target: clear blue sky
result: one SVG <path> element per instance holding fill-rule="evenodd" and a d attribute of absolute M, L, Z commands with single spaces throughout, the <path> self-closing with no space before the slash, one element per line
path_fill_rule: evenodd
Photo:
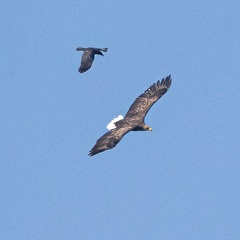
<path fill-rule="evenodd" d="M 1 240 L 123 240 L 240 239 L 240 94 L 240 1 L 168 1 L 93 1 L 51 1 L 18 1 L 2 1 L 0 11 L 1 32 L 0 93 L 0 207 L 0 226 Z M 153 132 L 132 132 L 125 136 L 116 148 L 89 158 L 88 153 L 100 136 L 105 133 L 107 123 L 119 114 L 125 114 L 133 100 L 153 83 L 171 73 L 173 78 L 171 89 L 152 107 L 145 122 L 153 128 Z M 82 53 L 74 51 L 78 47 L 91 47 L 109 47 L 104 57 L 96 56 L 93 67 L 84 74 L 77 73 Z"/>

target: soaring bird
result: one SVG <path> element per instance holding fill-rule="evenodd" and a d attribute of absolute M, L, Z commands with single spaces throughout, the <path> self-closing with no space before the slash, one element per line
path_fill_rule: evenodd
<path fill-rule="evenodd" d="M 84 52 L 81 59 L 81 64 L 78 70 L 81 73 L 85 72 L 89 69 L 90 69 L 94 60 L 94 58 L 95 54 L 99 55 L 104 56 L 102 52 L 102 51 L 107 52 L 108 48 L 91 48 L 93 47 L 85 48 L 80 47 L 75 50 L 77 51 L 84 51 Z"/>
<path fill-rule="evenodd" d="M 155 103 L 167 92 L 171 85 L 172 79 L 170 74 L 168 77 L 164 78 L 160 81 L 160 80 L 152 85 L 142 94 L 133 102 L 124 118 L 120 114 L 117 119 L 115 123 L 115 128 L 109 131 L 99 138 L 96 143 L 94 147 L 89 151 L 89 156 L 92 156 L 101 152 L 114 148 L 118 144 L 125 134 L 131 131 L 152 131 L 151 127 L 145 124 L 144 120 L 149 110 L 153 105 Z M 110 125 L 112 126 L 113 122 L 112 122 L 107 126 L 108 130 Z"/>

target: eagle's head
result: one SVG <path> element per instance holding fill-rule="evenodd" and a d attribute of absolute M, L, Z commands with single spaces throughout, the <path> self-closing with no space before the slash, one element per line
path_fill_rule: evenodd
<path fill-rule="evenodd" d="M 152 131 L 152 128 L 144 123 L 140 123 L 137 127 L 133 128 L 132 131 Z"/>
<path fill-rule="evenodd" d="M 143 127 L 145 131 L 152 131 L 152 128 L 150 126 L 146 125 L 143 126 Z"/>

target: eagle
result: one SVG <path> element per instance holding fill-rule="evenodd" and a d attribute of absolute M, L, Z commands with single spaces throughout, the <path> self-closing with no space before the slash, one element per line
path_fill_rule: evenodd
<path fill-rule="evenodd" d="M 145 124 L 144 120 L 148 112 L 153 105 L 155 103 L 167 92 L 171 85 L 172 79 L 170 75 L 160 81 L 159 80 L 151 86 L 133 102 L 124 118 L 120 114 L 116 119 L 118 120 L 114 124 L 114 129 L 109 131 L 99 138 L 93 148 L 89 151 L 89 156 L 93 156 L 101 152 L 114 148 L 118 144 L 125 134 L 131 131 L 152 131 L 151 127 Z M 112 125 L 113 121 L 109 124 Z M 109 130 L 109 125 L 107 127 Z"/>
<path fill-rule="evenodd" d="M 107 52 L 108 50 L 108 48 L 94 48 L 90 47 L 86 48 L 79 47 L 75 50 L 78 51 L 84 51 L 82 55 L 81 62 L 81 64 L 78 70 L 80 73 L 84 73 L 85 72 L 89 69 L 90 69 L 94 60 L 95 54 L 99 55 L 104 56 L 102 52 L 102 51 Z"/>

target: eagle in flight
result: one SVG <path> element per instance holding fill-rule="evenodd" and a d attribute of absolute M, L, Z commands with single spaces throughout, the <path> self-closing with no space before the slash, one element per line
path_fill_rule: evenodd
<path fill-rule="evenodd" d="M 142 94 L 137 98 L 130 107 L 125 117 L 119 116 L 118 117 L 113 129 L 109 131 L 99 138 L 93 148 L 89 151 L 89 156 L 92 156 L 104 151 L 114 148 L 118 144 L 125 134 L 131 131 L 152 131 L 152 128 L 144 123 L 145 116 L 146 116 L 149 110 L 153 105 L 155 103 L 167 92 L 171 85 L 172 79 L 170 74 L 168 77 L 164 78 L 160 81 L 160 80 L 152 85 Z M 109 124 L 112 125 L 113 121 Z"/>
<path fill-rule="evenodd" d="M 94 60 L 95 54 L 99 55 L 104 56 L 102 52 L 102 51 L 107 52 L 108 50 L 108 48 L 91 48 L 93 47 L 85 48 L 80 47 L 75 50 L 77 51 L 84 51 L 82 55 L 81 62 L 81 64 L 78 70 L 80 73 L 84 73 L 85 72 L 89 69 L 90 69 Z"/>

